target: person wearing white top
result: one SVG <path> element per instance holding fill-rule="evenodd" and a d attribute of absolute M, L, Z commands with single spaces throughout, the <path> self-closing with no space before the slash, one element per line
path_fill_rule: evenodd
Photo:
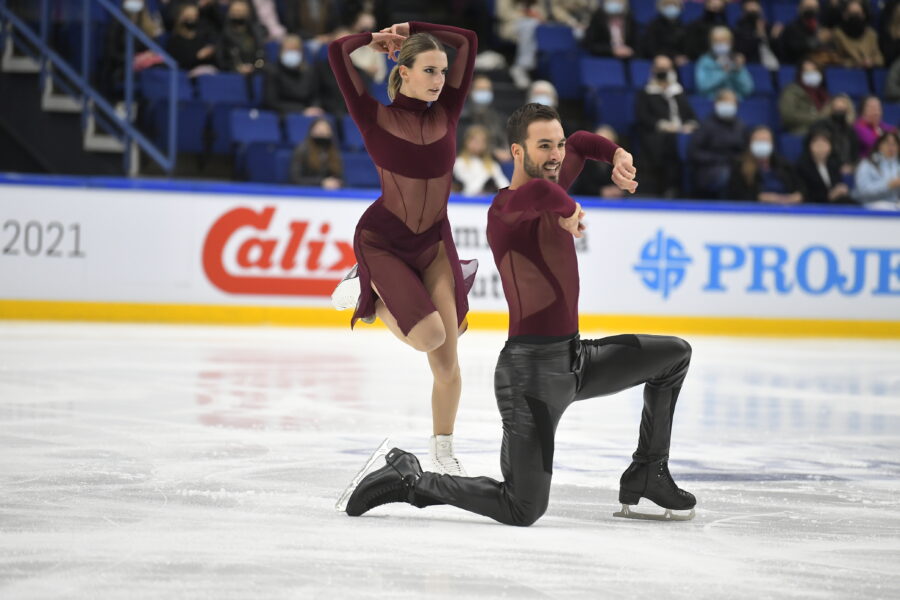
<path fill-rule="evenodd" d="M 472 125 L 465 131 L 463 146 L 455 162 L 453 173 L 454 179 L 461 185 L 461 193 L 466 196 L 474 196 L 489 193 L 494 193 L 500 189 L 508 186 L 510 182 L 502 170 L 500 165 L 494 158 L 488 141 L 489 133 L 485 127 L 478 125 Z"/>
<path fill-rule="evenodd" d="M 855 187 L 854 198 L 868 208 L 879 210 L 891 210 L 900 211 L 900 160 L 898 156 L 900 152 L 900 138 L 896 132 L 892 131 L 882 134 L 875 144 L 872 154 L 858 165 L 855 175 Z"/>

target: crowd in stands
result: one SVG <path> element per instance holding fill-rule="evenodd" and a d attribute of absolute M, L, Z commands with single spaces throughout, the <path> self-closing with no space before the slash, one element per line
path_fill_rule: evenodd
<path fill-rule="evenodd" d="M 850 203 L 900 208 L 897 131 L 900 95 L 900 0 L 552 0 L 460 0 L 433 5 L 419 17 L 469 28 L 479 33 L 478 71 L 460 125 L 454 188 L 462 194 L 485 194 L 507 185 L 511 159 L 505 137 L 506 115 L 524 100 L 559 106 L 566 131 L 599 128 L 634 152 L 642 196 L 742 200 L 781 204 Z M 416 16 L 421 3 L 398 0 L 122 0 L 123 13 L 148 36 L 159 40 L 191 80 L 224 73 L 244 76 L 253 108 L 274 113 L 284 122 L 293 115 L 305 116 L 301 133 L 282 138 L 294 143 L 284 180 L 336 190 L 356 175 L 356 166 L 347 168 L 348 152 L 364 153 L 344 118 L 345 108 L 323 53 L 328 42 L 347 33 L 373 30 Z M 125 64 L 123 27 L 114 25 L 109 29 L 98 85 L 111 96 L 120 95 Z M 388 66 L 383 55 L 364 47 L 351 57 L 376 97 L 387 103 L 383 89 Z M 591 196 L 619 197 L 603 165 L 590 165 L 574 192 Z M 152 70 L 161 60 L 139 44 L 131 69 Z M 625 74 L 613 83 L 596 67 Z M 843 89 L 848 76 L 855 86 Z"/>

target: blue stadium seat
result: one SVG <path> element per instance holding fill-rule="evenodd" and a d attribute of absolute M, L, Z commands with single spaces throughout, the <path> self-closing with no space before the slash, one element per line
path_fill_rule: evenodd
<path fill-rule="evenodd" d="M 800 157 L 803 151 L 804 141 L 804 137 L 787 133 L 783 133 L 778 136 L 778 147 L 781 155 L 792 162 L 796 162 Z"/>
<path fill-rule="evenodd" d="M 773 24 L 779 22 L 786 25 L 798 17 L 797 6 L 800 2 L 776 2 L 771 8 L 768 14 L 768 21 Z"/>
<path fill-rule="evenodd" d="M 688 156 L 688 149 L 691 137 L 691 134 L 677 134 L 677 154 L 681 162 L 682 186 L 682 193 L 687 197 L 692 196 L 693 184 L 691 166 Z"/>
<path fill-rule="evenodd" d="M 188 100 L 178 103 L 178 117 L 176 125 L 176 148 L 178 152 L 183 152 L 199 154 L 206 152 L 206 141 L 205 136 L 209 109 L 204 102 L 196 100 Z M 158 101 L 149 108 L 153 115 L 154 138 L 164 150 L 168 148 L 168 126 L 169 104 L 164 101 Z"/>
<path fill-rule="evenodd" d="M 312 124 L 318 117 L 308 116 L 298 113 L 292 113 L 285 116 L 284 120 L 284 124 L 287 142 L 292 145 L 297 145 L 306 139 L 309 129 Z M 323 117 L 331 123 L 333 131 L 337 135 L 336 125 L 334 115 L 327 114 Z"/>
<path fill-rule="evenodd" d="M 380 84 L 372 82 L 369 86 L 369 92 L 371 96 L 386 106 L 392 104 L 387 92 L 387 81 L 384 82 Z"/>
<path fill-rule="evenodd" d="M 539 25 L 536 30 L 536 39 L 539 52 L 565 52 L 577 50 L 577 43 L 574 37 L 572 28 L 564 25 Z"/>
<path fill-rule="evenodd" d="M 692 62 L 689 62 L 678 68 L 678 74 L 679 80 L 686 93 L 691 94 L 695 91 L 695 74 L 696 64 Z"/>
<path fill-rule="evenodd" d="M 205 75 L 196 78 L 198 97 L 202 100 L 213 103 L 227 103 L 235 105 L 244 105 L 249 103 L 248 85 L 244 76 L 236 73 L 220 73 L 213 75 Z"/>
<path fill-rule="evenodd" d="M 887 69 L 881 68 L 876 68 L 871 71 L 872 72 L 874 92 L 877 96 L 883 98 L 886 84 L 887 73 Z"/>
<path fill-rule="evenodd" d="M 738 103 L 738 117 L 749 127 L 754 127 L 758 125 L 764 125 L 768 126 L 774 130 L 774 124 L 772 121 L 771 100 L 764 97 L 750 97 Z"/>
<path fill-rule="evenodd" d="M 140 72 L 137 77 L 137 85 L 141 96 L 149 101 L 168 100 L 171 82 L 171 70 L 167 68 L 151 68 Z M 176 75 L 177 86 L 176 95 L 178 101 L 191 100 L 194 94 L 193 86 L 185 71 L 178 71 Z"/>
<path fill-rule="evenodd" d="M 289 176 L 280 182 L 274 158 L 279 148 L 278 144 L 266 142 L 256 142 L 249 144 L 246 148 L 243 163 L 246 179 L 250 181 L 264 183 L 283 183 L 287 181 Z"/>
<path fill-rule="evenodd" d="M 278 64 L 280 57 L 280 42 L 276 41 L 270 41 L 265 44 L 265 58 L 268 63 L 273 64 Z"/>
<path fill-rule="evenodd" d="M 686 23 L 690 23 L 697 20 L 703 16 L 704 10 L 704 3 L 700 2 L 685 2 L 681 18 L 682 22 Z"/>
<path fill-rule="evenodd" d="M 645 59 L 631 59 L 629 62 L 629 74 L 632 87 L 637 90 L 643 88 L 649 80 L 651 68 L 652 68 L 652 61 Z"/>
<path fill-rule="evenodd" d="M 364 142 L 362 135 L 352 118 L 348 115 L 344 115 L 341 121 L 342 131 L 342 149 L 349 151 L 362 151 L 365 149 Z"/>
<path fill-rule="evenodd" d="M 746 66 L 754 82 L 754 88 L 753 95 L 770 95 L 774 94 L 774 89 L 771 72 L 762 65 L 758 64 L 747 64 Z"/>
<path fill-rule="evenodd" d="M 883 120 L 888 123 L 895 126 L 900 125 L 900 103 L 895 103 L 883 102 Z"/>
<path fill-rule="evenodd" d="M 781 65 L 779 69 L 777 77 L 779 90 L 782 90 L 795 81 L 797 67 L 794 65 Z"/>
<path fill-rule="evenodd" d="M 694 111 L 698 120 L 701 121 L 713 113 L 714 109 L 714 101 L 702 95 L 691 95 L 688 99 L 690 104 Z"/>
<path fill-rule="evenodd" d="M 594 100 L 594 106 L 595 122 L 611 125 L 620 135 L 628 136 L 635 121 L 635 99 L 636 93 L 632 90 L 603 90 L 597 94 Z"/>
<path fill-rule="evenodd" d="M 725 6 L 726 18 L 727 22 L 730 28 L 734 28 L 741 15 L 741 2 L 730 2 Z"/>
<path fill-rule="evenodd" d="M 830 67 L 825 70 L 825 76 L 827 88 L 830 94 L 845 93 L 853 97 L 857 98 L 870 94 L 867 76 L 865 71 L 860 69 L 841 67 Z"/>
<path fill-rule="evenodd" d="M 230 128 L 233 141 L 240 144 L 248 144 L 254 142 L 264 142 L 279 143 L 282 138 L 278 115 L 275 112 L 255 109 L 235 108 L 230 111 Z"/>
<path fill-rule="evenodd" d="M 581 81 L 585 87 L 596 90 L 615 89 L 622 89 L 627 87 L 624 65 L 621 60 L 614 58 L 583 57 L 580 62 Z"/>
<path fill-rule="evenodd" d="M 293 149 L 286 147 L 279 147 L 275 152 L 274 158 L 275 176 L 275 183 L 290 183 L 290 171 L 293 155 Z"/>
<path fill-rule="evenodd" d="M 376 168 L 368 154 L 365 152 L 343 152 L 342 156 L 344 171 L 344 185 L 347 187 L 378 188 L 381 184 Z"/>
<path fill-rule="evenodd" d="M 656 0 L 632 0 L 630 4 L 630 9 L 633 16 L 637 23 L 641 26 L 645 26 L 657 16 L 656 4 Z"/>

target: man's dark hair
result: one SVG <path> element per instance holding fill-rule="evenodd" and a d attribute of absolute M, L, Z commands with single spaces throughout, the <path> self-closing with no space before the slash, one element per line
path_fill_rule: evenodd
<path fill-rule="evenodd" d="M 551 120 L 561 120 L 556 109 L 550 106 L 537 103 L 528 103 L 515 110 L 509 118 L 507 122 L 507 135 L 509 144 L 517 143 L 524 146 L 529 125 L 534 121 Z"/>

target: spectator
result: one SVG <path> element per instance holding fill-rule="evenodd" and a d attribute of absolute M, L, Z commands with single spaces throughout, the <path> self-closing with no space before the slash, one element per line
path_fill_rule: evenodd
<path fill-rule="evenodd" d="M 746 131 L 745 125 L 737 117 L 738 98 L 734 92 L 728 89 L 723 89 L 717 94 L 713 114 L 702 121 L 690 140 L 688 154 L 695 180 L 695 187 L 700 198 L 720 198 L 725 191 L 730 178 L 732 165 L 744 150 Z"/>
<path fill-rule="evenodd" d="M 603 0 L 601 6 L 594 12 L 584 37 L 584 45 L 587 51 L 598 56 L 614 57 L 624 59 L 630 58 L 635 54 L 634 49 L 637 38 L 635 21 L 629 10 L 629 0 Z"/>
<path fill-rule="evenodd" d="M 357 49 L 351 54 L 350 58 L 353 64 L 367 82 L 376 85 L 384 85 L 388 72 L 384 54 L 367 45 Z M 376 26 L 375 17 L 371 13 L 360 12 L 347 33 L 359 33 L 375 31 Z"/>
<path fill-rule="evenodd" d="M 900 101 L 900 57 L 896 60 L 894 60 L 887 72 L 884 94 L 885 94 L 885 100 L 892 102 L 896 102 Z"/>
<path fill-rule="evenodd" d="M 284 17 L 283 22 L 288 32 L 299 36 L 303 39 L 316 40 L 320 45 L 328 41 L 329 34 L 339 27 L 341 20 L 341 15 L 336 0 L 284 0 L 283 6 L 284 10 Z"/>
<path fill-rule="evenodd" d="M 881 100 L 876 96 L 867 96 L 860 102 L 860 116 L 854 125 L 854 129 L 858 140 L 860 156 L 865 157 L 870 153 L 877 139 L 887 132 L 894 131 L 896 128 L 882 120 L 883 112 Z"/>
<path fill-rule="evenodd" d="M 710 33 L 714 27 L 728 27 L 725 11 L 725 0 L 705 0 L 704 13 L 700 18 L 688 24 L 686 31 L 687 55 L 694 62 L 709 50 Z"/>
<path fill-rule="evenodd" d="M 507 162 L 513 159 L 507 146 L 506 127 L 506 121 L 492 106 L 494 98 L 492 80 L 484 75 L 479 75 L 474 78 L 469 96 L 460 118 L 460 131 L 465 132 L 471 125 L 480 125 L 488 131 L 489 141 L 494 150 L 494 157 L 501 162 Z M 461 135 L 457 146 L 462 147 L 462 139 Z"/>
<path fill-rule="evenodd" d="M 283 39 L 278 63 L 266 65 L 265 76 L 264 98 L 267 108 L 278 111 L 283 115 L 289 113 L 302 113 L 308 116 L 323 116 L 325 112 L 321 106 L 319 95 L 319 84 L 315 67 L 304 59 L 302 42 L 298 36 L 288 35 Z"/>
<path fill-rule="evenodd" d="M 778 60 L 772 48 L 773 39 L 777 38 L 783 28 L 782 24 L 777 23 L 773 26 L 766 21 L 761 4 L 758 0 L 746 0 L 742 6 L 743 12 L 735 27 L 735 48 L 738 53 L 742 54 L 750 64 L 763 64 L 769 71 L 777 71 L 780 65 Z"/>
<path fill-rule="evenodd" d="M 570 190 L 573 195 L 579 195 L 595 197 L 599 196 L 605 198 L 622 198 L 626 193 L 611 181 L 612 165 L 601 161 L 590 160 L 585 162 L 583 169 Z M 605 137 L 615 143 L 619 143 L 618 135 L 612 127 L 607 125 L 601 125 L 595 130 L 595 134 Z"/>
<path fill-rule="evenodd" d="M 658 16 L 649 22 L 643 34 L 640 38 L 640 57 L 650 59 L 661 54 L 669 56 L 679 67 L 690 61 L 687 55 L 686 30 L 680 19 L 683 8 L 683 0 L 657 0 Z"/>
<path fill-rule="evenodd" d="M 731 89 L 742 99 L 752 94 L 754 87 L 753 79 L 746 67 L 743 55 L 734 52 L 732 43 L 733 37 L 729 29 L 725 27 L 714 27 L 710 33 L 710 52 L 703 55 L 697 63 L 695 69 L 695 84 L 698 92 L 714 99 L 717 92 L 722 89 Z"/>
<path fill-rule="evenodd" d="M 829 204 L 850 202 L 849 189 L 842 179 L 840 160 L 834 152 L 830 138 L 824 130 L 814 130 L 807 138 L 802 156 L 798 162 L 796 170 L 805 190 L 805 201 L 812 203 Z"/>
<path fill-rule="evenodd" d="M 895 4 L 889 8 L 885 7 L 882 13 L 882 30 L 879 35 L 880 47 L 884 60 L 884 65 L 892 65 L 900 55 L 900 10 L 898 10 L 899 4 Z"/>
<path fill-rule="evenodd" d="M 847 67 L 864 68 L 880 67 L 884 65 L 884 58 L 879 47 L 877 32 L 867 24 L 867 18 L 863 3 L 859 0 L 850 0 L 844 7 L 840 24 L 834 31 L 834 40 L 837 53 L 842 64 Z"/>
<path fill-rule="evenodd" d="M 825 116 L 825 111 L 829 96 L 824 84 L 822 71 L 814 61 L 804 59 L 796 73 L 795 81 L 784 88 L 779 99 L 779 110 L 783 127 L 789 132 L 796 135 L 803 135 L 807 134 L 811 125 Z"/>
<path fill-rule="evenodd" d="M 176 61 L 181 70 L 192 71 L 197 67 L 213 65 L 215 56 L 215 45 L 206 32 L 198 32 L 199 9 L 193 4 L 181 4 L 178 12 L 175 17 L 172 33 L 167 41 L 166 50 Z"/>
<path fill-rule="evenodd" d="M 106 37 L 105 49 L 99 70 L 99 86 L 104 95 L 110 99 L 120 100 L 123 96 L 123 87 L 126 65 L 126 29 L 117 20 L 113 20 Z M 149 37 L 154 38 L 160 35 L 163 31 L 160 19 L 153 15 L 142 0 L 122 0 L 122 9 L 127 19 Z M 135 37 L 133 63 L 127 67 L 137 71 L 162 62 L 161 58 L 147 50 L 146 46 Z"/>
<path fill-rule="evenodd" d="M 753 129 L 746 149 L 732 170 L 729 185 L 729 198 L 734 200 L 757 201 L 762 203 L 783 205 L 798 204 L 803 201 L 802 184 L 789 162 L 773 152 L 773 134 L 767 126 L 758 126 Z"/>
<path fill-rule="evenodd" d="M 823 118 L 812 125 L 810 131 L 824 130 L 828 135 L 831 141 L 834 154 L 838 157 L 841 167 L 842 176 L 853 173 L 859 156 L 859 148 L 858 139 L 853 126 L 856 117 L 852 100 L 845 94 L 837 94 L 828 102 Z"/>
<path fill-rule="evenodd" d="M 279 19 L 278 11 L 275 0 L 252 0 L 254 10 L 257 22 L 266 30 L 268 35 L 267 41 L 276 41 L 281 42 L 287 32 Z"/>
<path fill-rule="evenodd" d="M 343 165 L 331 124 L 327 119 L 318 118 L 310 126 L 307 138 L 294 150 L 291 166 L 291 179 L 293 183 L 298 185 L 322 187 L 327 190 L 340 189 L 343 185 Z"/>
<path fill-rule="evenodd" d="M 558 105 L 558 96 L 556 88 L 551 82 L 543 80 L 538 80 L 531 84 L 528 91 L 528 102 L 542 104 L 556 108 Z"/>
<path fill-rule="evenodd" d="M 217 38 L 221 36 L 226 27 L 231 0 L 198 0 L 197 5 L 200 10 L 199 23 L 199 30 L 213 37 Z"/>
<path fill-rule="evenodd" d="M 821 26 L 819 19 L 819 7 L 818 0 L 801 0 L 798 9 L 798 17 L 786 26 L 778 38 L 782 61 L 787 64 L 797 64 L 805 58 L 811 58 L 821 65 L 830 65 L 836 62 L 837 58 L 831 46 L 832 35 L 830 30 Z"/>
<path fill-rule="evenodd" d="M 668 56 L 660 55 L 654 59 L 649 81 L 637 96 L 635 109 L 640 141 L 643 177 L 640 186 L 651 195 L 673 197 L 679 195 L 681 168 L 677 151 L 677 134 L 691 134 L 697 127 L 696 116 L 678 80 L 672 61 Z"/>
<path fill-rule="evenodd" d="M 264 65 L 264 34 L 259 26 L 251 20 L 250 7 L 246 0 L 236 0 L 229 5 L 227 16 L 227 21 L 217 47 L 217 64 L 222 71 L 236 71 L 244 75 L 250 75 L 257 69 L 261 69 Z"/>
<path fill-rule="evenodd" d="M 478 125 L 473 125 L 465 131 L 462 148 L 455 162 L 453 170 L 453 177 L 461 186 L 461 193 L 466 196 L 471 196 L 496 193 L 499 189 L 509 186 L 509 180 L 503 172 L 499 164 L 493 157 L 492 148 L 489 142 L 489 133 L 487 129 Z"/>
<path fill-rule="evenodd" d="M 900 161 L 897 156 L 900 151 L 900 139 L 895 131 L 889 131 L 881 135 L 875 144 L 873 153 L 867 158 L 861 161 L 856 170 L 854 198 L 868 208 L 884 210 L 900 210 Z"/>
<path fill-rule="evenodd" d="M 509 72 L 515 86 L 519 89 L 526 89 L 531 83 L 530 73 L 537 65 L 536 61 L 537 53 L 536 30 L 538 26 L 547 19 L 542 3 L 531 1 L 524 2 L 516 0 L 496 0 L 496 16 L 498 23 L 498 35 L 506 41 L 514 43 L 516 47 L 516 53 L 514 62 Z"/>

